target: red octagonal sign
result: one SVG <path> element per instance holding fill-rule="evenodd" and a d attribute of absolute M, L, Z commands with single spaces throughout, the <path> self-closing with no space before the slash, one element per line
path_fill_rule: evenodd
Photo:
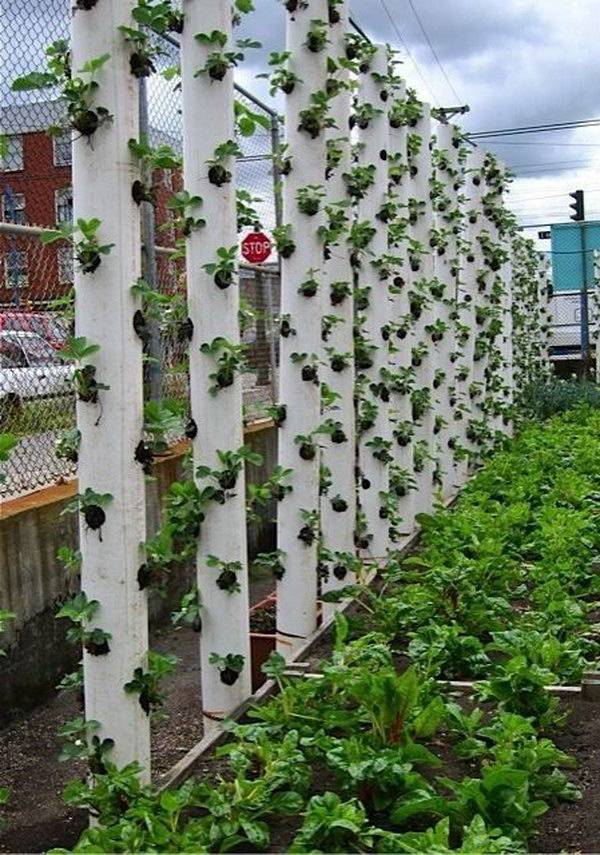
<path fill-rule="evenodd" d="M 253 231 L 246 235 L 243 239 L 241 245 L 241 252 L 244 259 L 248 262 L 254 264 L 260 264 L 267 260 L 271 254 L 272 250 L 272 244 L 270 239 L 265 233 Z"/>

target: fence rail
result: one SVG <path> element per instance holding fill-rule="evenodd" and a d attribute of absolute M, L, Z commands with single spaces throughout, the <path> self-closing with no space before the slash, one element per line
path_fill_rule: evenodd
<path fill-rule="evenodd" d="M 70 301 L 62 291 L 49 288 L 44 299 L 34 303 L 14 302 L 11 290 L 0 291 L 0 430 L 13 432 L 21 441 L 3 469 L 4 481 L 0 485 L 0 497 L 14 497 L 76 474 L 76 464 L 62 455 L 57 445 L 65 433 L 75 427 L 75 401 L 69 380 L 70 371 L 55 354 L 70 331 Z M 276 396 L 276 317 L 279 306 L 279 277 L 276 265 L 261 267 L 243 264 L 240 268 L 240 285 L 246 321 L 243 340 L 247 347 L 248 371 L 244 378 L 244 402 L 248 419 L 256 418 Z M 27 254 L 28 274 L 34 282 L 51 281 L 60 262 L 60 246 L 44 246 L 39 239 L 46 230 L 38 226 L 0 223 L 0 244 L 14 245 L 12 251 Z M 164 395 L 188 405 L 188 379 L 183 347 L 167 318 L 160 325 L 160 382 Z M 185 287 L 181 272 L 171 259 L 172 249 L 156 245 L 158 291 L 172 292 Z M 176 442 L 180 437 L 174 434 L 171 439 Z"/>
<path fill-rule="evenodd" d="M 70 325 L 73 270 L 71 250 L 66 242 L 45 246 L 39 240 L 45 230 L 72 218 L 71 141 L 68 135 L 52 141 L 45 130 L 60 117 L 61 107 L 57 92 L 49 89 L 47 95 L 10 92 L 12 80 L 20 74 L 45 65 L 45 46 L 56 39 L 69 39 L 69 3 L 34 4 L 26 0 L 15 0 L 3 13 L 3 36 L 12 49 L 11 62 L 0 67 L 0 126 L 9 144 L 0 168 L 0 360 L 0 429 L 13 431 L 22 441 L 5 468 L 0 497 L 15 496 L 75 474 L 75 463 L 57 455 L 55 446 L 65 430 L 75 427 L 74 395 L 66 391 L 68 371 L 54 356 Z M 244 402 L 250 419 L 275 395 L 276 349 L 273 318 L 280 304 L 277 265 L 265 265 L 264 269 L 242 266 L 240 277 L 246 327 L 243 338 L 248 347 L 248 372 L 244 379 Z M 248 138 L 239 135 L 238 186 L 250 194 L 261 226 L 269 231 L 281 220 L 272 156 L 278 143 L 279 119 L 275 111 L 241 86 L 236 85 L 236 100 L 247 109 L 266 118 L 270 126 Z M 176 38 L 154 35 L 160 50 L 152 82 L 140 81 L 140 131 L 152 141 L 168 143 L 176 152 L 182 152 L 181 96 L 176 80 L 169 81 L 160 73 L 179 64 L 179 45 Z M 158 205 L 147 206 L 143 232 L 146 279 L 158 290 L 185 293 L 183 266 L 170 259 L 174 235 L 165 201 L 181 181 L 177 174 L 164 169 L 154 177 Z M 151 353 L 155 358 L 148 371 L 148 395 L 158 397 L 161 393 L 187 403 L 188 383 L 184 350 L 165 317 Z"/>

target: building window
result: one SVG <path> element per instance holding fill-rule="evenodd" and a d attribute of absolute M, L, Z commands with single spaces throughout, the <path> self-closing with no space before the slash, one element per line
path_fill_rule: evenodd
<path fill-rule="evenodd" d="M 73 249 L 71 245 L 63 245 L 58 247 L 58 270 L 59 282 L 61 285 L 73 283 L 74 274 L 73 253 Z"/>
<path fill-rule="evenodd" d="M 25 197 L 23 193 L 16 193 L 7 188 L 2 194 L 2 220 L 7 223 L 26 224 Z"/>
<path fill-rule="evenodd" d="M 14 250 L 10 249 L 4 256 L 4 284 L 6 288 L 14 290 L 19 289 L 26 288 L 28 284 L 28 260 L 26 251 Z"/>
<path fill-rule="evenodd" d="M 73 200 L 72 187 L 67 187 L 61 188 L 55 191 L 55 209 L 56 223 L 71 223 L 73 220 Z"/>
<path fill-rule="evenodd" d="M 3 170 L 7 172 L 22 170 L 24 168 L 23 147 L 23 137 L 20 135 L 11 135 L 5 137 L 5 146 L 1 162 Z"/>
<path fill-rule="evenodd" d="M 53 138 L 54 160 L 54 165 L 58 167 L 71 165 L 72 161 L 71 144 L 71 135 L 70 131 L 67 131 Z"/>

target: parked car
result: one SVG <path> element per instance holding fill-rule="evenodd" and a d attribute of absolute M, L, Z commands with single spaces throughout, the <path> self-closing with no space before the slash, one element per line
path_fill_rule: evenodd
<path fill-rule="evenodd" d="M 71 380 L 73 372 L 72 366 L 63 364 L 57 354 L 56 350 L 39 335 L 33 332 L 13 331 L 1 331 L 0 336 L 0 423 L 16 411 L 23 401 L 57 396 L 71 393 L 72 389 Z"/>
<path fill-rule="evenodd" d="M 38 334 L 56 350 L 60 350 L 64 345 L 69 334 L 68 322 L 58 315 L 47 312 L 26 312 L 18 310 L 0 310 L 0 332 L 29 332 Z"/>

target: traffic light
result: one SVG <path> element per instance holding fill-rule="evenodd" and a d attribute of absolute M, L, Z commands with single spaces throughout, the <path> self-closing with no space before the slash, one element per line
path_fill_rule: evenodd
<path fill-rule="evenodd" d="M 584 221 L 584 190 L 577 190 L 574 192 L 569 194 L 572 199 L 574 199 L 574 203 L 571 203 L 569 207 L 575 212 L 570 216 L 570 219 L 574 221 Z"/>

